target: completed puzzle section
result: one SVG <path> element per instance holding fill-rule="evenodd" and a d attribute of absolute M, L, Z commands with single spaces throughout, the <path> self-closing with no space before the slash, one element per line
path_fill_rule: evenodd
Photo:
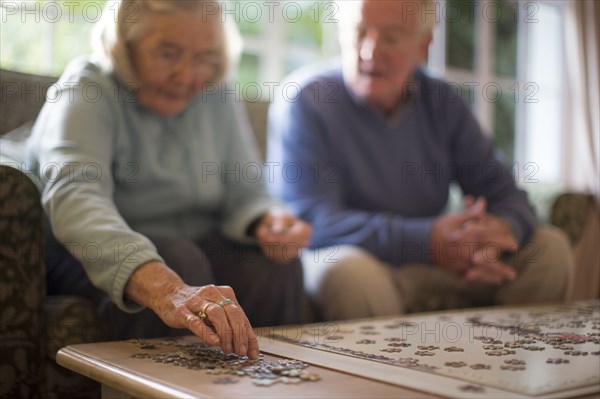
<path fill-rule="evenodd" d="M 389 365 L 389 373 L 401 373 L 397 367 L 467 381 L 466 389 L 477 390 L 486 386 L 528 396 L 551 395 L 557 397 L 567 397 L 570 393 L 595 392 L 600 390 L 600 301 L 591 301 L 566 305 L 480 309 L 373 319 L 349 322 L 335 322 L 270 329 L 269 340 L 281 341 L 305 349 L 316 350 Z M 337 356 L 326 358 L 332 360 L 320 365 L 343 369 L 344 362 Z M 370 375 L 367 362 L 360 372 L 364 376 L 378 379 L 376 375 Z"/>

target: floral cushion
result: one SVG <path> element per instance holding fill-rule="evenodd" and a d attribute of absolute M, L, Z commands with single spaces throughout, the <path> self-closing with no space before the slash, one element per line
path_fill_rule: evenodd
<path fill-rule="evenodd" d="M 89 302 L 82 298 L 72 297 L 46 297 L 45 284 L 45 266 L 43 260 L 43 214 L 38 190 L 31 180 L 17 169 L 4 165 L 0 165 L 0 383 L 0 398 L 97 398 L 100 394 L 99 385 L 91 380 L 57 365 L 54 360 L 56 351 L 64 346 L 77 343 L 102 341 L 106 335 L 102 326 Z"/>
<path fill-rule="evenodd" d="M 0 165 L 0 317 L 2 338 L 0 344 L 0 397 L 37 397 L 44 380 L 44 364 L 43 359 L 45 347 L 42 306 L 45 295 L 45 278 L 42 254 L 43 235 L 42 228 L 42 214 L 37 189 L 25 175 L 14 169 Z"/>

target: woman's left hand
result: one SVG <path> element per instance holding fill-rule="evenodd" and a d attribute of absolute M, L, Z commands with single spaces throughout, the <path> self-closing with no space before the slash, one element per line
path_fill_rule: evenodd
<path fill-rule="evenodd" d="M 270 211 L 259 220 L 255 230 L 255 236 L 258 243 L 267 258 L 277 263 L 289 263 L 298 259 L 301 248 L 310 246 L 310 239 L 312 235 L 312 229 L 309 224 L 284 212 Z"/>

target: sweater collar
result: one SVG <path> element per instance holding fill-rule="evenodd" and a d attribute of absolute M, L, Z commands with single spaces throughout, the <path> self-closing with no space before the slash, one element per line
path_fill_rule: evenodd
<path fill-rule="evenodd" d="M 389 126 L 397 126 L 404 118 L 412 103 L 418 100 L 419 97 L 422 71 L 420 69 L 416 69 L 409 80 L 406 84 L 407 88 L 403 96 L 403 100 L 388 114 L 384 114 L 379 110 L 372 106 L 364 99 L 356 95 L 346 84 L 344 79 L 344 84 L 346 91 L 352 102 L 360 108 L 366 110 L 381 120 Z"/>

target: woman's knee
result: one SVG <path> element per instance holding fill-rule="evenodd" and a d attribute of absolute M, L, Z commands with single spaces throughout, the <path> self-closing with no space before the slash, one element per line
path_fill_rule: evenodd
<path fill-rule="evenodd" d="M 254 286 L 254 290 L 258 290 L 262 291 L 262 295 L 271 295 L 275 298 L 283 296 L 288 297 L 287 293 L 292 293 L 299 296 L 304 291 L 303 284 L 303 272 L 301 260 L 297 259 L 284 264 L 280 264 L 272 262 L 264 256 L 257 260 L 255 265 L 249 265 L 247 262 L 239 266 L 245 269 L 243 276 L 245 276 L 245 280 L 237 283 L 239 284 Z M 237 280 L 234 276 L 229 278 L 233 281 Z M 245 288 L 248 291 L 253 289 Z"/>
<path fill-rule="evenodd" d="M 215 282 L 210 263 L 205 253 L 197 244 L 190 240 L 176 237 L 154 236 L 147 236 L 157 248 L 158 254 L 163 258 L 167 266 L 180 276 L 186 284 L 197 286 L 210 284 Z"/>

